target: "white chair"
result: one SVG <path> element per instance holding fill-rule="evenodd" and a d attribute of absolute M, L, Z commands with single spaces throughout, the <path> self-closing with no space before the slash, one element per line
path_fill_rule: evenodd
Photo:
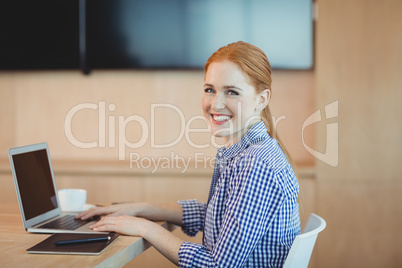
<path fill-rule="evenodd" d="M 286 268 L 307 268 L 319 231 L 320 232 L 325 229 L 326 223 L 324 219 L 313 213 L 310 215 L 302 234 L 298 235 L 295 239 L 289 252 L 283 267 Z"/>

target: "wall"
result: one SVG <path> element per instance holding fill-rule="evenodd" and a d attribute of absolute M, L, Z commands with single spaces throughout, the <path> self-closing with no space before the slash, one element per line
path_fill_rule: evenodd
<path fill-rule="evenodd" d="M 338 118 L 330 119 L 325 123 L 338 123 L 339 131 L 338 144 L 332 144 L 339 148 L 339 162 L 336 168 L 317 160 L 317 189 L 318 211 L 327 221 L 327 228 L 319 237 L 316 250 L 318 267 L 402 267 L 402 249 L 402 179 L 401 174 L 402 144 L 400 136 L 402 129 L 400 116 L 402 112 L 402 31 L 402 1 L 396 0 L 373 1 L 361 0 L 339 0 L 333 1 L 319 0 L 319 16 L 317 24 L 316 60 L 316 90 L 318 107 L 322 109 L 328 104 L 338 100 Z M 317 125 L 317 147 L 325 152 L 327 131 L 324 123 Z"/>
<path fill-rule="evenodd" d="M 201 104 L 203 89 L 203 71 L 94 71 L 90 76 L 85 76 L 76 71 L 58 71 L 44 72 L 0 72 L 1 124 L 0 158 L 6 158 L 6 148 L 44 141 L 49 143 L 53 159 L 108 160 L 119 161 L 119 152 L 127 159 L 130 152 L 136 152 L 142 155 L 167 156 L 172 150 L 168 148 L 159 149 L 151 145 L 152 138 L 158 146 L 173 143 L 172 147 L 176 154 L 187 157 L 194 156 L 194 151 L 214 155 L 216 148 L 210 145 L 210 138 L 205 122 L 194 117 L 202 117 Z M 273 95 L 271 103 L 278 129 L 295 161 L 302 164 L 312 165 L 314 159 L 304 148 L 301 135 L 303 121 L 314 111 L 314 79 L 312 71 L 276 71 L 273 76 Z M 310 145 L 314 143 L 314 128 L 306 128 L 304 142 Z M 186 139 L 181 130 L 202 128 L 205 133 L 191 133 Z M 119 144 L 128 143 L 141 143 L 143 138 L 144 142 L 134 150 L 130 148 L 119 148 Z M 85 144 L 96 142 L 95 148 L 85 149 L 80 147 L 74 139 Z M 169 106 L 151 108 L 152 104 L 156 105 L 161 104 Z M 75 113 L 70 110 L 86 104 Z M 67 130 L 71 130 L 73 138 L 66 136 Z M 130 116 L 135 116 L 134 121 L 128 122 Z M 151 119 L 152 109 L 155 113 Z M 103 129 L 99 122 L 104 124 Z"/>

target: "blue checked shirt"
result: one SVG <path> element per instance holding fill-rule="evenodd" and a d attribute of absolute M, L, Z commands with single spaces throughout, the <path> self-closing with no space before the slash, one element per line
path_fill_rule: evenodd
<path fill-rule="evenodd" d="M 270 137 L 264 124 L 260 122 L 251 128 L 238 143 L 226 149 L 222 148 L 218 149 L 209 196 L 207 204 L 192 200 L 178 201 L 183 209 L 182 230 L 190 236 L 196 235 L 199 230 L 204 232 L 203 245 L 185 242 L 181 246 L 179 252 L 179 267 L 282 267 L 291 246 L 296 235 L 300 234 L 300 223 L 297 199 L 299 188 L 296 177 L 283 152 L 275 139 Z"/>

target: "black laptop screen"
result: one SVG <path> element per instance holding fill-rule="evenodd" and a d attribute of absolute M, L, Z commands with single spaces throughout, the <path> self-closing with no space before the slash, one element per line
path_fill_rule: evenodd
<path fill-rule="evenodd" d="M 14 166 L 23 208 L 26 221 L 44 213 L 52 210 L 57 207 L 57 201 L 47 153 L 45 149 L 14 155 L 13 157 Z"/>

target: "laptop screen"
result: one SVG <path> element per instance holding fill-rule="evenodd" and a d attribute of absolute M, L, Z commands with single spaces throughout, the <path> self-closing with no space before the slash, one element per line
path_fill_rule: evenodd
<path fill-rule="evenodd" d="M 21 200 L 25 216 L 25 220 L 31 219 L 53 209 L 57 208 L 57 199 L 50 168 L 46 149 L 42 149 L 40 150 L 18 154 L 12 156 L 14 164 L 15 173 L 18 183 L 18 187 L 20 192 Z"/>

